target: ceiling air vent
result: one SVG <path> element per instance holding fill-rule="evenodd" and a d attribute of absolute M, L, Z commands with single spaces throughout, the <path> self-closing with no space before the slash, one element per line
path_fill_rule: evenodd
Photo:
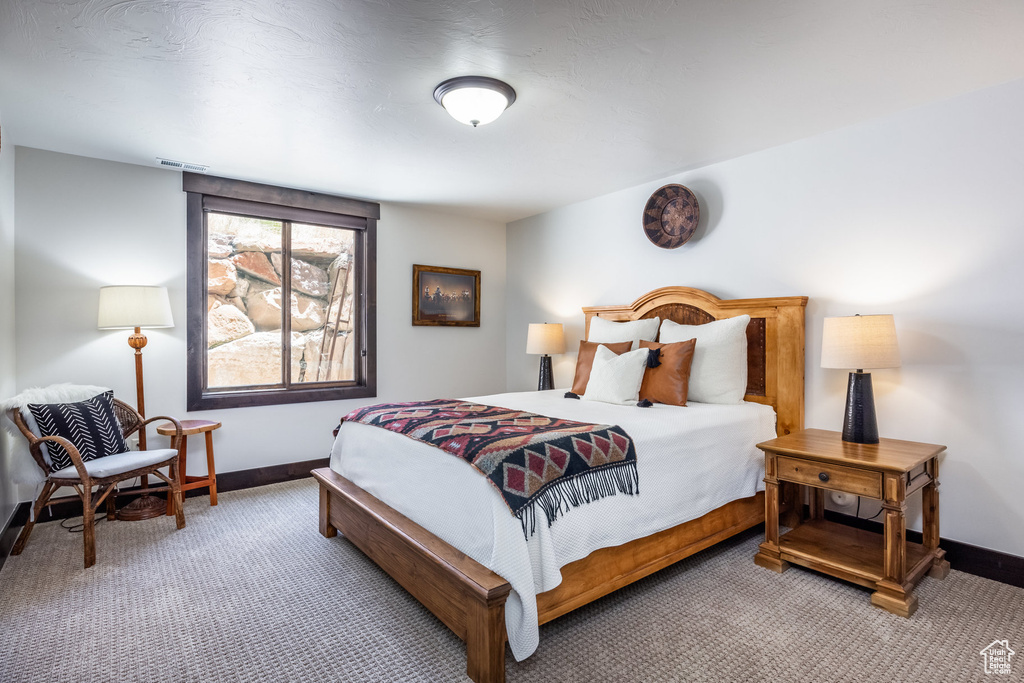
<path fill-rule="evenodd" d="M 170 160 L 161 158 L 157 158 L 158 165 L 167 168 L 172 168 L 187 171 L 201 173 L 206 173 L 210 167 L 206 165 L 196 164 Z"/>

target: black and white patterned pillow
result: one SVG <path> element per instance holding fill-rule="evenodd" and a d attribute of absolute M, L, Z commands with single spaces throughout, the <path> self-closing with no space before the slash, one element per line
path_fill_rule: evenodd
<path fill-rule="evenodd" d="M 84 461 L 124 452 L 129 450 L 114 412 L 111 392 L 107 392 L 81 402 L 56 404 L 29 404 L 28 409 L 36 420 L 41 436 L 60 436 L 71 442 L 78 450 Z M 47 446 L 54 471 L 73 465 L 70 455 L 63 446 L 54 442 L 48 442 Z"/>

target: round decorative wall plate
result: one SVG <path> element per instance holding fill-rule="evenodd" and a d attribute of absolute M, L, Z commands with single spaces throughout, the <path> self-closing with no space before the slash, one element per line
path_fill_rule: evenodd
<path fill-rule="evenodd" d="M 658 247 L 669 249 L 679 247 L 691 238 L 699 222 L 700 210 L 697 198 L 689 189 L 682 185 L 670 184 L 659 189 L 652 194 L 645 207 L 643 217 L 643 228 L 648 239 Z"/>

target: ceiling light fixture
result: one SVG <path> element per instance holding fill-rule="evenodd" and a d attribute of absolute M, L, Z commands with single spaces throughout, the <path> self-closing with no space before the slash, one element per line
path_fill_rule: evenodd
<path fill-rule="evenodd" d="M 500 116 L 503 111 L 515 101 L 516 93 L 512 87 L 497 79 L 479 76 L 461 76 L 444 81 L 435 88 L 433 95 L 435 100 L 456 120 L 474 127 L 492 122 Z"/>

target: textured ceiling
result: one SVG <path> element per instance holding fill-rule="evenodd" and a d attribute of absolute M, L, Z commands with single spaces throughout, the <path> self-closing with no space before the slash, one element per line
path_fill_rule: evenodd
<path fill-rule="evenodd" d="M 425 204 L 505 222 L 667 175 L 1024 76 L 1024 2 L 947 0 L 795 1 L 552 0 L 405 1 L 293 0 L 5 0 L 0 3 L 0 110 L 5 142 L 151 166 L 156 156 L 210 165 L 213 174 L 387 201 Z M 455 122 L 432 100 L 432 90 L 441 80 L 464 73 L 500 77 L 517 89 L 518 100 L 499 120 L 476 130 Z"/>

